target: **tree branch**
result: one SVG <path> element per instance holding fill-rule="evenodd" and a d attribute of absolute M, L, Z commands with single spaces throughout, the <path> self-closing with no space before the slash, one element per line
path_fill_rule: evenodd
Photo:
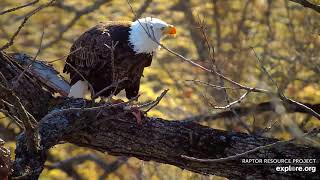
<path fill-rule="evenodd" d="M 10 39 L 5 45 L 0 48 L 1 51 L 6 49 L 10 47 L 14 42 L 14 40 L 16 37 L 20 32 L 24 26 L 25 24 L 31 16 L 32 16 L 36 13 L 45 8 L 52 5 L 53 4 L 55 0 L 51 0 L 51 1 L 45 4 L 41 5 L 38 7 L 31 13 L 24 17 L 23 21 L 21 23 L 18 28 Z"/>
<path fill-rule="evenodd" d="M 116 105 L 112 104 L 88 102 L 82 99 L 74 99 L 58 97 L 54 97 L 46 89 L 42 88 L 43 84 L 38 82 L 31 74 L 26 73 L 19 82 L 18 88 L 13 89 L 15 94 L 20 98 L 22 105 L 38 120 L 37 131 L 39 139 L 39 150 L 35 152 L 27 148 L 27 136 L 24 132 L 18 136 L 12 178 L 18 177 L 29 179 L 36 179 L 43 170 L 47 152 L 52 146 L 66 142 L 119 156 L 135 157 L 146 161 L 150 160 L 172 165 L 195 172 L 203 174 L 213 174 L 233 179 L 241 176 L 254 179 L 260 179 L 264 178 L 273 179 L 305 178 L 316 179 L 317 175 L 306 172 L 291 172 L 290 174 L 276 171 L 274 165 L 250 165 L 249 169 L 247 165 L 241 163 L 241 159 L 234 159 L 217 163 L 207 162 L 196 162 L 183 158 L 182 155 L 201 159 L 212 159 L 223 158 L 243 153 L 258 147 L 273 143 L 279 140 L 240 133 L 236 133 L 208 128 L 192 122 L 170 121 L 158 118 L 142 117 L 142 124 L 137 124 L 134 116 L 125 103 Z M 320 159 L 319 149 L 289 143 L 279 147 L 260 150 L 246 155 L 241 158 L 260 158 L 264 159 L 273 158 L 298 159 Z M 22 72 L 23 68 L 11 58 L 0 52 L 0 71 L 9 83 Z M 26 93 L 29 89 L 33 90 Z"/>
<path fill-rule="evenodd" d="M 119 168 L 120 166 L 126 162 L 128 158 L 124 157 L 121 157 L 109 164 L 108 164 L 102 159 L 96 155 L 94 154 L 83 154 L 85 155 L 75 156 L 77 157 L 72 157 L 68 159 L 55 163 L 51 165 L 45 166 L 49 169 L 60 169 L 66 172 L 69 176 L 73 176 L 75 178 L 80 179 L 79 175 L 75 173 L 74 166 L 75 166 L 89 160 L 94 162 L 98 165 L 104 170 L 104 174 L 100 177 L 104 177 L 104 179 L 112 172 Z"/>
<path fill-rule="evenodd" d="M 7 14 L 5 13 L 10 13 L 17 10 L 30 6 L 31 6 L 39 2 L 39 0 L 34 0 L 34 1 L 24 4 L 20 6 L 15 7 L 7 10 L 5 10 L 1 12 L 0 11 L 0 15 Z"/>
<path fill-rule="evenodd" d="M 25 148 L 26 144 L 26 140 L 25 134 L 21 134 L 18 139 L 17 143 L 16 158 L 20 161 L 15 161 L 13 177 L 24 175 L 29 178 L 37 178 L 42 169 L 46 159 L 45 152 L 53 146 L 61 142 L 69 142 L 81 146 L 97 150 L 118 156 L 124 156 L 135 157 L 147 161 L 156 161 L 162 163 L 171 164 L 179 167 L 185 169 L 203 174 L 213 174 L 230 178 L 235 178 L 240 176 L 244 176 L 256 179 L 266 178 L 271 179 L 285 178 L 289 175 L 275 171 L 275 167 L 271 165 L 250 165 L 250 169 L 245 165 L 241 164 L 241 159 L 237 159 L 224 162 L 215 163 L 205 162 L 196 162 L 181 157 L 182 155 L 191 157 L 216 159 L 230 156 L 242 153 L 255 148 L 276 142 L 278 140 L 250 135 L 242 133 L 234 133 L 213 129 L 193 123 L 176 121 L 168 121 L 163 119 L 146 117 L 142 118 L 142 125 L 137 124 L 131 112 L 126 110 L 124 106 L 104 108 L 101 114 L 97 117 L 98 110 L 86 111 L 85 113 L 81 110 L 77 112 L 67 111 L 45 119 L 39 122 L 38 129 L 41 142 L 42 152 L 38 154 L 32 154 L 32 158 L 30 158 L 30 152 Z M 290 143 L 280 147 L 260 150 L 246 155 L 242 158 L 258 158 L 266 159 L 271 158 L 300 159 L 319 159 L 320 155 L 318 149 L 310 147 L 304 147 Z M 71 107 L 78 108 L 83 107 L 83 100 L 72 100 L 66 99 L 62 105 L 68 104 Z M 301 178 L 316 178 L 312 174 L 304 173 L 292 173 L 290 177 Z M 28 171 L 28 167 L 33 167 L 33 171 Z"/>
<path fill-rule="evenodd" d="M 320 5 L 318 5 L 314 4 L 307 0 L 289 0 L 292 2 L 297 3 L 307 8 L 309 8 L 319 13 L 320 13 Z"/>
<path fill-rule="evenodd" d="M 282 106 L 284 107 L 286 111 L 284 112 L 289 113 L 302 113 L 309 114 L 309 112 L 305 109 L 300 107 L 293 103 L 289 104 L 290 105 L 281 102 L 279 101 L 278 103 L 269 101 L 249 106 L 242 106 L 234 107 L 234 110 L 238 116 L 247 116 L 253 114 L 259 114 L 265 112 L 277 112 L 277 108 L 278 106 Z M 205 114 L 189 117 L 182 120 L 183 121 L 190 121 L 194 122 L 207 121 L 216 120 L 222 118 L 234 118 L 235 114 L 230 110 L 227 110 L 219 112 L 210 114 Z M 320 113 L 320 104 L 318 103 L 319 104 L 301 103 L 308 107 L 319 113 Z"/>

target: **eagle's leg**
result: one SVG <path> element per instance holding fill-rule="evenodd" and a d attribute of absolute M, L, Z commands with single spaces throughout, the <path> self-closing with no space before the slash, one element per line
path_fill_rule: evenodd
<path fill-rule="evenodd" d="M 127 98 L 129 99 L 136 98 L 138 96 L 140 85 L 140 79 L 139 79 L 135 81 L 130 87 L 125 89 L 126 95 Z M 135 116 L 137 123 L 137 124 L 142 125 L 142 113 L 138 107 L 139 106 L 137 106 L 133 104 L 131 106 L 130 104 L 130 109 L 131 113 Z M 136 100 L 137 102 L 137 99 Z"/>
<path fill-rule="evenodd" d="M 68 96 L 68 97 L 79 98 L 84 98 L 85 95 L 88 91 L 88 83 L 85 81 L 83 81 L 79 80 L 79 81 L 75 83 L 75 84 L 71 86 Z"/>
<path fill-rule="evenodd" d="M 113 104 L 123 103 L 124 101 L 121 99 L 116 99 L 112 97 L 110 97 L 109 101 Z"/>

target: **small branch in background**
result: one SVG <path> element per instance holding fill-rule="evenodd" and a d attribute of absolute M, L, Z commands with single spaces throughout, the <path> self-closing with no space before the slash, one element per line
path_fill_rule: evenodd
<path fill-rule="evenodd" d="M 11 13 L 12 12 L 26 7 L 31 6 L 39 2 L 39 0 L 35 0 L 35 1 L 30 2 L 20 6 L 15 7 L 11 9 L 5 10 L 1 12 L 0 11 L 0 15 L 3 15 L 7 13 Z"/>
<path fill-rule="evenodd" d="M 308 0 L 289 0 L 292 2 L 297 3 L 307 8 L 309 8 L 319 13 L 320 13 L 320 5 L 317 5 L 312 3 Z"/>
<path fill-rule="evenodd" d="M 320 114 L 316 112 L 312 109 L 299 102 L 295 101 L 291 99 L 290 99 L 284 95 L 282 90 L 279 87 L 276 82 L 269 73 L 264 66 L 262 61 L 254 49 L 253 47 L 252 49 L 253 51 L 255 56 L 258 61 L 263 72 L 267 75 L 271 82 L 275 85 L 277 89 L 277 93 L 279 98 L 280 99 L 286 104 L 284 105 L 295 104 L 298 106 L 299 106 L 309 112 L 309 113 L 315 117 L 320 120 Z"/>
<path fill-rule="evenodd" d="M 170 89 L 165 89 L 161 94 L 161 95 L 156 98 L 156 100 L 146 103 L 143 104 L 138 106 L 138 108 L 150 107 L 145 111 L 143 112 L 146 113 L 148 112 L 153 108 L 159 104 L 159 103 L 169 90 Z"/>
<path fill-rule="evenodd" d="M 58 62 L 56 61 L 61 61 L 65 62 L 65 58 L 72 54 L 73 54 L 78 51 L 82 49 L 82 47 L 77 48 L 76 50 L 72 51 L 69 53 L 59 58 L 53 60 L 45 61 L 50 64 L 53 63 Z"/>
<path fill-rule="evenodd" d="M 69 6 L 63 3 L 63 1 L 57 1 L 59 2 L 55 3 L 55 6 L 64 10 L 68 12 L 72 12 L 76 15 L 65 25 L 64 25 L 58 33 L 58 34 L 54 39 L 43 45 L 43 49 L 46 49 L 50 47 L 60 41 L 64 34 L 66 32 L 75 25 L 78 20 L 83 16 L 88 14 L 98 9 L 103 5 L 109 2 L 111 2 L 111 0 L 96 0 L 93 4 L 84 8 L 80 10 L 77 9 L 71 6 Z"/>
<path fill-rule="evenodd" d="M 145 32 L 149 37 L 152 40 L 159 45 L 159 46 L 180 59 L 190 64 L 207 72 L 212 73 L 213 73 L 224 80 L 242 89 L 252 92 L 256 92 L 269 94 L 273 94 L 273 93 L 267 90 L 259 88 L 251 87 L 246 86 L 236 82 L 229 78 L 214 70 L 209 69 L 195 62 L 191 59 L 187 58 L 180 54 L 168 48 L 159 42 L 158 42 L 154 39 L 152 35 L 145 27 L 141 25 L 141 26 Z M 133 14 L 136 16 L 136 14 L 129 0 L 127 0 L 127 4 L 128 4 Z"/>
<path fill-rule="evenodd" d="M 37 123 L 36 119 L 26 110 L 22 103 L 20 99 L 15 93 L 13 90 L 3 86 L 0 83 L 0 98 L 4 99 L 11 103 L 16 111 L 16 114 L 22 122 L 24 127 L 24 130 L 27 136 L 27 141 L 28 147 L 31 151 L 36 152 L 38 151 L 39 146 L 39 141 L 37 132 L 35 126 L 36 128 Z"/>
<path fill-rule="evenodd" d="M 44 36 L 44 26 L 43 29 L 40 40 L 39 46 L 37 52 L 32 60 L 24 69 L 17 78 L 14 82 L 12 82 L 14 86 L 18 84 L 21 79 L 24 75 L 29 69 L 33 64 L 38 56 L 41 50 L 42 46 L 42 44 Z"/>
<path fill-rule="evenodd" d="M 111 55 L 111 61 L 112 71 L 112 75 L 111 79 L 113 83 L 114 82 L 116 78 L 115 73 L 114 61 L 115 61 L 114 57 L 114 53 L 117 45 L 118 45 L 119 41 L 118 41 L 114 43 L 114 41 L 112 41 L 111 44 L 112 45 L 104 44 L 110 51 Z"/>
<path fill-rule="evenodd" d="M 99 180 L 105 180 L 108 176 L 110 174 L 113 172 L 114 172 L 124 164 L 127 163 L 127 162 L 129 158 L 125 157 L 119 157 L 118 159 L 104 167 L 103 166 L 104 172 L 99 178 Z"/>
<path fill-rule="evenodd" d="M 206 32 L 206 28 L 207 26 L 205 22 L 199 17 L 199 22 L 198 20 L 199 25 L 199 29 L 203 38 L 205 42 L 206 46 L 211 62 L 211 70 L 213 71 L 212 75 L 218 76 L 217 80 L 220 86 L 223 87 L 225 86 L 225 79 L 222 79 L 224 78 L 218 75 L 222 73 L 218 66 L 217 65 L 215 57 L 215 50 L 213 46 L 211 44 L 208 36 Z M 236 116 L 234 116 L 236 121 L 233 121 L 239 123 L 244 129 L 250 133 L 252 132 L 246 122 L 242 119 L 240 117 L 233 108 L 233 105 L 240 103 L 249 93 L 248 89 L 247 92 L 237 100 L 233 102 L 231 102 L 231 101 L 226 88 L 222 88 L 220 92 L 218 91 L 214 92 L 213 96 L 217 95 L 223 97 L 222 99 L 217 102 L 223 102 L 224 100 L 227 105 L 219 107 L 217 106 L 213 106 L 214 109 L 225 109 L 230 108 L 231 112 Z"/>
<path fill-rule="evenodd" d="M 111 173 L 115 171 L 120 167 L 127 162 L 128 158 L 126 157 L 120 157 L 112 163 L 108 164 L 101 158 L 94 154 L 84 154 L 86 155 L 81 155 L 77 156 L 58 162 L 55 163 L 51 165 L 46 165 L 46 166 L 49 170 L 54 169 L 59 169 L 65 172 L 69 175 L 74 177 L 77 176 L 75 169 L 75 165 L 76 166 L 85 162 L 86 161 L 90 161 L 94 162 L 105 171 L 101 177 L 106 177 Z"/>
<path fill-rule="evenodd" d="M 246 106 L 234 107 L 234 111 L 240 116 L 247 116 L 251 114 L 258 114 L 271 111 L 276 112 L 277 112 L 277 106 L 283 106 L 286 108 L 286 112 L 289 113 L 300 113 L 309 114 L 309 111 L 308 111 L 300 106 L 298 106 L 295 104 L 291 104 L 287 106 L 284 105 L 284 102 L 280 101 L 280 103 L 268 101 L 270 102 L 265 102 L 257 104 L 250 106 Z M 219 112 L 210 114 L 206 114 L 189 117 L 181 120 L 181 121 L 190 122 L 211 121 L 213 121 L 222 118 L 233 118 L 235 115 L 229 110 Z M 320 104 L 315 104 L 303 103 L 299 102 L 302 104 L 319 113 L 320 113 Z"/>
<path fill-rule="evenodd" d="M 309 121 L 313 118 L 312 117 L 311 115 L 306 115 L 299 126 L 300 129 L 304 130 L 306 126 L 308 123 L 309 122 L 311 122 Z"/>
<path fill-rule="evenodd" d="M 14 40 L 24 26 L 25 24 L 31 16 L 38 12 L 44 8 L 48 7 L 49 6 L 54 2 L 55 2 L 55 0 L 51 0 L 49 3 L 42 5 L 37 8 L 30 14 L 24 17 L 24 18 L 20 25 L 13 35 L 10 39 L 5 45 L 0 48 L 0 51 L 2 51 L 10 47 L 14 42 Z"/>
<path fill-rule="evenodd" d="M 114 82 L 110 85 L 106 87 L 100 91 L 96 93 L 96 94 L 92 96 L 92 99 L 96 99 L 97 98 L 103 93 L 106 91 L 112 89 L 110 88 L 115 88 L 115 92 L 116 91 L 119 84 L 124 82 L 128 80 L 128 78 L 124 78 L 124 79 Z M 112 96 L 114 94 L 113 92 Z"/>
<path fill-rule="evenodd" d="M 230 108 L 235 105 L 241 103 L 241 100 L 242 102 L 245 98 L 250 92 L 251 91 L 246 91 L 240 98 L 235 101 L 229 103 L 228 105 L 224 106 L 214 106 L 215 109 L 226 109 Z"/>
<path fill-rule="evenodd" d="M 147 9 L 149 7 L 153 0 L 145 0 L 142 4 L 142 5 L 137 11 L 136 15 L 133 20 L 139 19 Z"/>
<path fill-rule="evenodd" d="M 239 90 L 240 88 L 227 87 L 216 85 L 206 82 L 198 80 L 184 80 L 186 81 L 190 81 L 196 83 L 202 84 L 208 86 L 218 89 L 226 89 Z"/>
<path fill-rule="evenodd" d="M 29 18 L 30 17 L 25 17 L 23 21 L 22 21 L 20 25 L 16 31 L 10 39 L 8 43 L 1 47 L 0 50 L 2 51 L 8 48 L 13 44 L 14 40 L 24 26 L 27 21 Z"/>
<path fill-rule="evenodd" d="M 221 17 L 220 16 L 218 4 L 218 0 L 212 0 L 213 6 L 213 19 L 215 23 L 216 35 L 216 48 L 217 52 L 220 52 L 221 48 L 222 41 L 220 40 L 222 39 L 221 36 L 221 25 L 220 21 Z"/>

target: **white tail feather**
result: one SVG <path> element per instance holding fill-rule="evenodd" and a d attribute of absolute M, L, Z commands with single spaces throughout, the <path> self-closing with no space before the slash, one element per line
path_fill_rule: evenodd
<path fill-rule="evenodd" d="M 70 89 L 68 97 L 79 98 L 84 98 L 84 97 L 86 93 L 87 91 L 88 93 L 88 86 L 87 82 L 79 80 L 78 82 L 73 85 Z"/>

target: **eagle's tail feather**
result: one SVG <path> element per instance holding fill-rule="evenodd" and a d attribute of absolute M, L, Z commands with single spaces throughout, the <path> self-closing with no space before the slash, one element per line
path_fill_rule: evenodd
<path fill-rule="evenodd" d="M 85 95 L 88 91 L 88 85 L 86 81 L 82 81 L 80 80 L 75 83 L 75 84 L 71 86 L 68 97 L 79 98 L 84 98 Z"/>

